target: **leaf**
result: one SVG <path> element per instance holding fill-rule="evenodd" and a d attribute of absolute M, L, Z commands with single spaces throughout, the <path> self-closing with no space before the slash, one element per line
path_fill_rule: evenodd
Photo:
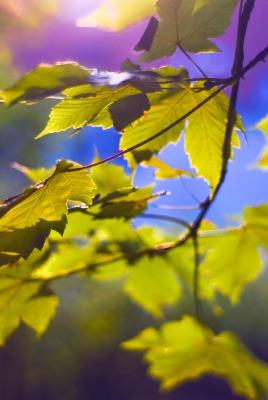
<path fill-rule="evenodd" d="M 151 17 L 151 18 L 147 27 L 143 35 L 134 49 L 135 51 L 139 51 L 144 50 L 149 51 L 150 49 L 158 27 L 158 21 L 155 17 Z"/>
<path fill-rule="evenodd" d="M 211 2 L 211 0 L 196 0 L 195 3 L 194 9 L 193 12 L 197 11 L 198 9 Z"/>
<path fill-rule="evenodd" d="M 105 196 L 112 192 L 116 191 L 116 190 L 132 186 L 131 179 L 127 176 L 122 167 L 117 165 L 111 164 L 101 164 L 96 168 L 92 168 L 92 177 L 96 185 L 98 193 L 102 196 Z M 98 161 L 97 157 L 94 162 Z"/>
<path fill-rule="evenodd" d="M 230 230 L 227 234 L 214 238 L 214 240 L 209 239 L 211 247 L 204 261 L 201 265 L 201 273 L 205 276 L 212 287 L 228 297 L 234 303 L 238 301 L 243 287 L 249 282 L 255 280 L 263 268 L 263 264 L 258 249 L 258 244 L 253 234 L 251 229 L 247 227 Z"/>
<path fill-rule="evenodd" d="M 148 328 L 132 339 L 122 343 L 123 348 L 136 351 L 139 350 L 146 351 L 145 355 L 145 359 L 149 366 L 149 374 L 154 377 L 160 380 L 162 389 L 169 390 L 182 383 L 196 379 L 206 374 L 212 374 L 220 377 L 226 380 L 236 394 L 244 396 L 251 400 L 268 398 L 268 369 L 266 365 L 252 356 L 242 344 L 240 344 L 237 338 L 234 334 L 227 332 L 222 332 L 218 335 L 214 336 L 213 332 L 208 328 L 198 323 L 193 317 L 185 316 L 180 322 L 170 322 L 163 324 L 159 332 L 152 328 Z"/>
<path fill-rule="evenodd" d="M 21 194 L 7 200 L 0 206 L 0 265 L 16 262 L 20 257 L 27 258 L 34 248 L 41 249 L 47 236 L 49 235 L 51 228 L 62 234 L 65 228 L 67 210 L 66 206 L 67 200 L 73 200 L 82 202 L 88 205 L 92 204 L 93 191 L 95 187 L 88 171 L 84 170 L 74 171 L 70 170 L 81 167 L 80 165 L 72 162 L 63 160 L 59 161 L 55 170 L 51 177 L 37 185 L 27 189 Z"/>
<path fill-rule="evenodd" d="M 95 203 L 91 215 L 93 215 L 95 219 L 114 218 L 122 218 L 129 219 L 142 214 L 147 207 L 149 201 L 162 195 L 166 194 L 166 192 L 159 192 L 155 194 L 151 194 L 152 187 L 143 188 L 127 188 L 116 191 L 102 198 Z M 96 205 L 101 205 L 96 211 Z"/>
<path fill-rule="evenodd" d="M 257 161 L 256 166 L 259 168 L 263 168 L 267 169 L 268 167 L 268 147 L 267 145 L 263 148 L 258 160 Z"/>
<path fill-rule="evenodd" d="M 142 142 L 145 141 L 174 122 L 183 115 L 182 107 L 187 91 L 182 88 L 180 82 L 189 75 L 185 69 L 176 69 L 172 67 L 164 67 L 154 71 L 162 76 L 162 80 L 166 83 L 162 92 L 149 93 L 147 94 L 151 107 L 148 113 L 145 113 L 143 117 L 133 124 L 125 129 L 120 144 L 120 149 L 125 150 Z M 139 156 L 145 151 L 149 150 L 149 157 L 147 153 L 145 159 L 149 159 L 153 153 L 157 153 L 166 145 L 170 142 L 176 143 L 180 136 L 184 126 L 184 121 L 183 121 L 160 136 L 152 141 L 139 147 L 139 149 L 132 152 L 126 156 L 131 167 L 134 168 L 137 161 L 140 162 L 145 158 Z"/>
<path fill-rule="evenodd" d="M 128 85 L 114 89 L 110 88 L 106 86 L 92 89 L 89 85 L 85 87 L 82 87 L 80 92 L 78 91 L 66 92 L 76 96 L 77 96 L 86 92 L 87 98 L 69 98 L 64 100 L 55 106 L 52 110 L 49 117 L 49 121 L 45 128 L 37 137 L 38 138 L 51 133 L 63 131 L 69 128 L 77 129 L 89 124 L 93 124 L 96 126 L 102 126 L 109 129 L 112 125 L 112 121 L 108 109 L 102 118 L 98 118 L 100 113 L 113 102 L 125 97 L 140 93 L 140 91 L 131 85 Z"/>
<path fill-rule="evenodd" d="M 78 26 L 84 26 L 97 27 L 108 30 L 113 30 L 118 31 L 122 30 L 132 24 L 138 22 L 142 19 L 146 18 L 154 13 L 154 6 L 155 0 L 145 0 L 141 2 L 135 2 L 131 3 L 131 13 L 130 10 L 130 4 L 122 0 L 103 0 L 101 4 L 97 10 L 85 17 L 81 18 L 77 21 Z"/>
<path fill-rule="evenodd" d="M 263 148 L 258 160 L 256 166 L 260 168 L 267 168 L 268 166 L 268 145 L 266 144 Z M 254 128 L 257 129 L 261 130 L 265 135 L 267 140 L 268 140 L 268 115 L 260 121 Z"/>
<path fill-rule="evenodd" d="M 127 126 L 137 119 L 143 116 L 144 112 L 150 110 L 150 104 L 148 98 L 144 93 L 139 93 L 141 94 L 136 94 L 131 96 L 127 96 L 123 98 L 116 101 L 109 106 L 109 110 L 114 126 L 117 131 L 121 131 Z"/>
<path fill-rule="evenodd" d="M 1 277 L 0 300 L 0 345 L 3 345 L 8 337 L 18 328 L 21 320 L 23 321 L 36 331 L 39 337 L 46 329 L 48 324 L 53 317 L 58 303 L 57 297 L 52 294 L 38 296 L 44 283 L 40 281 L 34 281 L 20 279 L 13 277 L 2 276 Z"/>
<path fill-rule="evenodd" d="M 141 305 L 144 309 L 148 311 L 158 318 L 162 316 L 162 305 L 173 304 L 178 300 L 180 294 L 180 287 L 175 272 L 171 269 L 166 261 L 160 257 L 151 259 L 148 257 L 143 257 L 132 269 L 126 282 L 124 288 L 125 292 L 136 302 Z"/>
<path fill-rule="evenodd" d="M 265 117 L 255 125 L 255 128 L 261 130 L 268 138 L 268 115 Z"/>
<path fill-rule="evenodd" d="M 155 156 L 151 156 L 151 158 L 147 161 L 143 161 L 142 164 L 144 166 L 157 168 L 157 171 L 155 173 L 155 177 L 159 179 L 164 179 L 177 178 L 181 176 L 193 177 L 196 175 L 195 174 L 187 172 L 186 170 L 179 169 L 175 168 L 177 169 L 171 167 L 160 159 Z"/>
<path fill-rule="evenodd" d="M 72 86 L 81 85 L 88 82 L 89 71 L 75 63 L 58 63 L 54 65 L 39 65 L 38 67 L 22 77 L 20 81 L 11 87 L 3 91 L 0 95 L 4 98 L 6 105 L 12 105 L 20 101 L 25 101 L 30 102 L 39 100 L 52 95 Z"/>
<path fill-rule="evenodd" d="M 249 229 L 253 234 L 258 244 L 264 247 L 268 252 L 268 203 L 265 203 L 258 206 L 254 207 L 247 206 L 244 210 L 244 221 L 246 229 Z"/>
<path fill-rule="evenodd" d="M 17 170 L 23 174 L 31 181 L 36 184 L 37 183 L 42 181 L 46 179 L 48 175 L 49 176 L 52 175 L 54 168 L 48 170 L 44 168 L 31 169 L 27 167 L 17 163 L 13 163 L 12 166 L 13 168 Z"/>
<path fill-rule="evenodd" d="M 228 113 L 229 101 L 228 97 L 224 93 L 220 93 L 188 117 L 188 123 L 186 127 L 185 142 L 185 149 L 189 156 L 190 162 L 192 167 L 196 168 L 198 174 L 204 178 L 209 184 L 213 191 L 219 182 L 222 168 L 222 151 L 224 140 Z M 196 92 L 192 90 L 188 92 L 187 101 L 187 108 L 193 108 L 207 97 L 207 94 L 203 92 Z M 234 131 L 231 144 L 239 148 L 239 141 Z M 243 129 L 239 116 L 235 129 Z"/>
<path fill-rule="evenodd" d="M 206 1 L 201 8 L 194 0 L 158 0 L 156 4 L 156 9 L 160 17 L 160 22 L 151 47 L 149 51 L 143 53 L 139 60 L 140 63 L 146 63 L 157 59 L 161 59 L 165 56 L 172 56 L 178 47 L 184 51 L 195 53 L 213 52 L 219 51 L 218 47 L 208 39 L 215 38 L 222 35 L 230 22 L 230 20 L 238 0 L 214 0 Z"/>

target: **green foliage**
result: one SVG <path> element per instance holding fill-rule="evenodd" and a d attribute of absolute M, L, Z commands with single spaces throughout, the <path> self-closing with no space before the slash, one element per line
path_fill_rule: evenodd
<path fill-rule="evenodd" d="M 203 2 L 203 4 L 194 0 L 158 0 L 156 3 L 156 9 L 160 18 L 160 22 L 151 47 L 149 51 L 144 53 L 138 60 L 143 63 L 148 62 L 168 56 L 170 56 L 175 52 L 177 48 L 194 53 L 199 53 L 219 51 L 216 45 L 207 39 L 215 38 L 223 34 L 229 24 L 231 16 L 237 3 L 237 0 L 211 0 Z"/>
<path fill-rule="evenodd" d="M 34 329 L 38 336 L 42 335 L 55 313 L 59 297 L 50 290 L 50 282 L 74 275 L 100 282 L 115 282 L 131 300 L 155 318 L 167 320 L 158 330 L 149 326 L 134 338 L 123 343 L 125 349 L 144 352 L 150 375 L 160 380 L 162 389 L 168 390 L 184 382 L 196 379 L 208 373 L 226 379 L 234 392 L 250 399 L 266 399 L 268 395 L 268 367 L 249 353 L 233 332 L 220 331 L 216 336 L 203 314 L 203 305 L 219 310 L 218 297 L 226 298 L 232 305 L 239 302 L 246 286 L 260 276 L 268 248 L 268 203 L 246 207 L 233 226 L 220 230 L 205 217 L 224 183 L 233 147 L 239 147 L 237 129 L 245 133 L 241 118 L 235 111 L 239 80 L 268 54 L 267 48 L 243 69 L 244 36 L 251 14 L 250 1 L 239 12 L 238 34 L 232 76 L 225 78 L 208 77 L 194 61 L 202 78 L 191 78 L 185 68 L 168 66 L 143 70 L 141 66 L 126 59 L 118 73 L 102 70 L 88 70 L 74 63 L 64 63 L 51 66 L 41 65 L 23 77 L 20 81 L 1 93 L 2 98 L 7 106 L 20 102 L 37 102 L 58 93 L 60 101 L 52 108 L 47 125 L 38 137 L 72 128 L 78 130 L 87 125 L 114 128 L 121 133 L 120 152 L 101 161 L 97 156 L 92 163 L 83 166 L 75 162 L 62 160 L 51 170 L 27 168 L 18 164 L 13 165 L 34 183 L 21 193 L 0 202 L 0 345 L 4 343 L 22 322 Z M 145 50 L 138 61 L 147 62 L 169 56 L 179 49 L 191 60 L 189 53 L 215 52 L 219 50 L 211 40 L 223 34 L 228 27 L 238 0 L 158 0 L 155 5 L 158 18 L 153 17 L 135 50 Z M 157 179 L 189 177 L 202 179 L 206 184 L 208 198 L 199 201 L 186 221 L 173 215 L 147 213 L 150 203 L 168 192 L 153 192 L 153 186 L 134 187 L 133 176 L 128 176 L 122 167 L 107 163 L 120 155 L 124 156 L 132 170 L 153 167 Z M 112 24 L 108 21 L 104 2 L 89 19 L 106 28 L 119 30 L 131 23 L 154 13 L 152 1 L 136 2 L 132 15 L 128 14 L 129 4 L 121 0 L 110 0 L 111 5 L 120 13 Z M 183 139 L 190 166 L 189 171 L 179 167 L 174 168 L 157 156 L 169 143 L 176 143 Z M 186 293 L 191 293 L 195 318 L 185 315 L 178 321 L 167 321 L 183 301 Z M 152 218 L 174 224 L 173 234 L 159 228 L 136 226 L 136 217 Z M 256 166 L 267 168 L 267 145 Z M 268 135 L 266 117 L 255 126 Z M 222 91 L 230 86 L 231 99 Z"/>
<path fill-rule="evenodd" d="M 58 64 L 51 66 L 45 65 L 41 65 L 26 75 L 16 84 L 1 93 L 1 97 L 3 97 L 6 105 L 12 105 L 20 101 L 32 102 L 33 101 L 38 101 L 38 99 L 50 96 L 63 90 L 68 87 L 73 86 L 80 85 L 87 82 L 88 74 L 87 70 L 86 70 L 77 64 L 72 63 Z"/>
<path fill-rule="evenodd" d="M 227 380 L 235 393 L 245 396 L 249 399 L 265 399 L 268 394 L 268 371 L 265 365 L 259 361 L 253 358 L 251 354 L 239 343 L 236 336 L 232 333 L 223 331 L 218 335 L 214 335 L 211 329 L 203 326 L 192 317 L 186 315 L 181 321 L 175 322 L 169 322 L 163 325 L 159 332 L 152 328 L 147 328 L 134 338 L 128 341 L 123 343 L 123 347 L 129 350 L 141 351 L 145 351 L 145 360 L 149 365 L 149 374 L 154 377 L 160 379 L 162 388 L 167 390 L 179 384 L 189 380 L 196 379 L 202 375 L 210 373 L 221 377 Z"/>
<path fill-rule="evenodd" d="M 53 174 L 44 181 L 27 189 L 22 193 L 3 202 L 0 206 L 1 225 L 0 226 L 0 265 L 12 263 L 20 259 L 20 257 L 27 258 L 34 248 L 42 249 L 46 238 L 52 229 L 63 234 L 67 220 L 66 217 L 67 211 L 66 204 L 67 200 L 73 200 L 82 202 L 88 205 L 92 203 L 94 184 L 87 170 L 81 170 L 75 171 L 70 174 L 70 170 L 81 167 L 79 164 L 62 160 L 58 164 Z"/>
<path fill-rule="evenodd" d="M 267 168 L 268 166 L 268 147 L 267 143 L 264 147 L 257 163 L 257 166 L 261 168 Z M 256 129 L 258 129 L 262 131 L 265 135 L 267 141 L 268 135 L 268 116 L 267 116 L 261 120 L 256 126 Z"/>

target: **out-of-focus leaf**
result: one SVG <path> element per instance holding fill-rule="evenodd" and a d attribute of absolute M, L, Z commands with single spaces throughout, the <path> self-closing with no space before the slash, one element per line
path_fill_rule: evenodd
<path fill-rule="evenodd" d="M 155 194 L 151 194 L 152 187 L 138 188 L 127 188 L 115 191 L 102 198 L 97 202 L 95 203 L 91 213 L 95 219 L 112 218 L 123 218 L 128 219 L 142 214 L 147 207 L 149 201 L 162 195 L 166 194 L 166 192 L 159 192 Z M 97 208 L 98 204 L 100 207 Z"/>
<path fill-rule="evenodd" d="M 39 65 L 38 67 L 22 77 L 20 81 L 11 87 L 3 91 L 0 96 L 4 98 L 6 104 L 11 105 L 21 101 L 31 102 L 32 101 L 36 101 L 52 95 L 72 86 L 81 85 L 87 82 L 89 75 L 89 71 L 74 63 L 60 63 L 53 65 Z"/>
<path fill-rule="evenodd" d="M 264 132 L 264 134 L 268 136 L 268 115 L 260 121 L 255 125 L 255 128 L 260 130 Z"/>
<path fill-rule="evenodd" d="M 130 4 L 124 0 L 103 0 L 98 9 L 86 17 L 80 18 L 77 22 L 78 26 L 84 26 L 97 27 L 108 30 L 113 30 L 118 31 L 122 30 L 128 26 L 141 20 L 151 15 L 155 12 L 154 7 L 155 0 L 145 0 L 141 2 L 134 1 Z"/>
<path fill-rule="evenodd" d="M 164 179 L 177 178 L 181 176 L 193 177 L 197 175 L 188 172 L 185 170 L 170 167 L 169 165 L 164 162 L 159 158 L 155 156 L 152 156 L 148 161 L 144 161 L 143 160 L 142 165 L 148 167 L 153 167 L 157 169 L 155 173 L 155 177 L 160 179 Z"/>
<path fill-rule="evenodd" d="M 0 301 L 0 345 L 3 345 L 7 339 L 19 325 L 22 320 L 24 322 L 34 329 L 39 336 L 46 330 L 48 324 L 54 315 L 58 302 L 57 297 L 52 294 L 38 296 L 43 284 L 41 281 L 29 281 L 13 277 L 9 277 L 1 274 Z"/>
<path fill-rule="evenodd" d="M 31 181 L 35 184 L 44 180 L 49 176 L 52 175 L 54 168 L 48 170 L 44 168 L 31 169 L 25 166 L 21 165 L 17 163 L 13 163 L 12 166 L 12 167 L 25 175 Z"/>
<path fill-rule="evenodd" d="M 138 62 L 145 63 L 171 55 L 179 48 L 194 53 L 201 53 L 218 51 L 218 47 L 208 39 L 215 38 L 222 35 L 228 26 L 235 7 L 238 0 L 212 0 L 204 2 L 202 7 L 193 0 L 158 0 L 156 4 L 156 9 L 160 17 L 160 22 L 151 47 L 149 51 L 143 53 Z"/>
<path fill-rule="evenodd" d="M 10 263 L 17 261 L 20 257 L 27 258 L 34 248 L 41 249 L 52 228 L 62 234 L 63 234 L 67 220 L 66 216 L 67 210 L 66 205 L 68 200 L 73 200 L 82 202 L 91 206 L 95 186 L 88 171 L 84 170 L 76 171 L 70 171 L 81 166 L 80 165 L 69 161 L 63 160 L 59 161 L 53 175 L 41 183 L 27 189 L 21 194 L 7 200 L 0 205 L 0 265 Z"/>
<path fill-rule="evenodd" d="M 268 168 L 268 147 L 267 142 L 266 144 L 262 150 L 262 151 L 257 162 L 256 166 L 262 168 Z M 267 141 L 268 139 L 268 116 L 267 116 L 261 120 L 255 127 L 255 128 L 260 130 L 265 134 Z"/>
<path fill-rule="evenodd" d="M 254 207 L 247 206 L 244 210 L 244 221 L 246 228 L 252 232 L 256 239 L 258 244 L 264 247 L 268 252 L 268 203 L 265 203 L 258 206 Z"/>
<path fill-rule="evenodd" d="M 178 299 L 180 295 L 180 286 L 175 273 L 169 266 L 169 264 L 161 257 L 156 257 L 151 259 L 147 257 L 143 257 L 140 261 L 133 266 L 125 285 L 125 291 L 131 298 L 156 317 L 162 317 L 162 305 L 174 304 Z"/>
<path fill-rule="evenodd" d="M 230 230 L 227 234 L 213 238 L 209 238 L 209 242 L 211 243 L 211 247 L 204 261 L 201 265 L 201 273 L 206 276 L 210 285 L 215 289 L 219 291 L 223 294 L 229 297 L 232 302 L 237 302 L 241 292 L 245 285 L 257 277 L 263 268 L 263 264 L 257 248 L 258 244 L 250 228 L 246 227 L 245 228 Z"/>
<path fill-rule="evenodd" d="M 159 332 L 152 328 L 148 328 L 132 339 L 122 343 L 124 349 L 138 351 L 136 350 L 146 351 L 145 359 L 149 366 L 149 374 L 154 377 L 160 380 L 162 389 L 168 390 L 182 383 L 196 379 L 206 374 L 212 374 L 220 377 L 226 380 L 234 392 L 245 397 L 250 400 L 258 399 L 263 400 L 268 396 L 268 367 L 263 363 L 251 355 L 247 350 L 238 340 L 234 334 L 227 332 L 223 332 L 215 336 L 209 328 L 198 323 L 193 317 L 185 316 L 180 322 L 170 322 L 163 324 Z"/>
<path fill-rule="evenodd" d="M 225 135 L 226 123 L 228 113 L 229 101 L 228 97 L 224 93 L 220 93 L 188 117 L 188 123 L 186 128 L 185 143 L 185 148 L 191 162 L 191 166 L 196 168 L 199 175 L 203 177 L 208 182 L 212 189 L 215 189 L 219 181 L 222 167 L 222 149 Z M 207 93 L 191 91 L 188 94 L 187 108 L 193 108 L 207 97 Z M 233 132 L 232 143 L 233 146 L 239 147 L 239 140 L 235 132 Z M 235 128 L 243 129 L 239 117 Z"/>

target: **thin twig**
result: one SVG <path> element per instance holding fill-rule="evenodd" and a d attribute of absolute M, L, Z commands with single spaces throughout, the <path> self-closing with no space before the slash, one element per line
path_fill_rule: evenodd
<path fill-rule="evenodd" d="M 139 218 L 145 218 L 161 220 L 175 223 L 183 226 L 189 229 L 190 229 L 190 224 L 186 222 L 186 221 L 179 218 L 168 216 L 151 214 L 147 213 L 142 214 L 135 217 Z"/>

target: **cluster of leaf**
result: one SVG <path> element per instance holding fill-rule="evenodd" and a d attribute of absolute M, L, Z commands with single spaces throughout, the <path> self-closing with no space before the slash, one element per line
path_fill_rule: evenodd
<path fill-rule="evenodd" d="M 21 193 L 0 203 L 0 290 L 0 344 L 4 342 L 23 320 L 40 335 L 44 332 L 55 312 L 58 300 L 48 287 L 50 281 L 74 274 L 89 276 L 93 279 L 118 279 L 130 298 L 156 317 L 161 318 L 167 306 L 176 304 L 181 299 L 183 287 L 196 292 L 196 251 L 192 226 L 184 222 L 175 237 L 168 237 L 156 228 L 134 228 L 133 219 L 144 215 L 151 201 L 166 193 L 152 193 L 152 187 L 136 188 L 120 167 L 95 161 L 91 169 L 71 161 L 61 160 L 53 171 L 31 170 L 17 165 L 35 184 Z M 7 105 L 23 102 L 32 103 L 60 93 L 61 100 L 52 110 L 47 125 L 38 137 L 72 128 L 78 130 L 86 126 L 100 126 L 104 129 L 113 127 L 122 134 L 120 144 L 121 152 L 133 170 L 139 165 L 156 167 L 156 179 L 176 178 L 182 175 L 202 178 L 209 184 L 211 197 L 221 180 L 223 161 L 223 149 L 230 100 L 221 90 L 199 83 L 191 84 L 188 72 L 183 68 L 166 67 L 142 70 L 139 66 L 127 61 L 122 66 L 121 72 L 115 73 L 104 70 L 88 70 L 74 63 L 65 63 L 48 66 L 42 65 L 26 75 L 16 84 L 2 92 L 1 96 Z M 163 389 L 169 389 L 185 381 L 210 373 L 224 377 L 235 392 L 251 399 L 265 399 L 268 395 L 268 368 L 249 354 L 232 333 L 222 332 L 218 335 L 192 317 L 186 316 L 180 321 L 164 323 L 158 331 L 150 327 L 123 345 L 127 349 L 145 351 L 150 375 L 160 379 Z M 217 292 L 229 298 L 232 303 L 237 302 L 245 285 L 258 277 L 263 267 L 261 251 L 268 251 L 268 203 L 245 209 L 239 226 L 221 231 L 211 224 L 207 230 L 204 221 L 197 232 L 200 263 L 198 270 L 198 296 L 213 303 Z M 136 47 L 138 51 L 145 50 L 138 62 L 147 62 L 172 55 L 176 50 L 197 53 L 218 51 L 216 45 L 209 40 L 224 34 L 238 0 L 157 0 L 155 9 L 159 18 L 152 18 L 143 36 Z M 183 134 L 186 153 L 195 172 L 171 168 L 155 155 L 170 143 L 176 143 Z M 240 146 L 235 129 L 244 130 L 238 114 L 232 134 L 231 146 Z M 152 2 L 148 0 L 145 7 L 137 19 L 151 11 Z M 267 134 L 267 117 L 256 126 Z M 260 166 L 267 166 L 267 148 L 259 162 Z M 121 5 L 121 0 L 114 0 L 114 7 Z M 125 25 L 119 20 L 118 27 Z"/>

